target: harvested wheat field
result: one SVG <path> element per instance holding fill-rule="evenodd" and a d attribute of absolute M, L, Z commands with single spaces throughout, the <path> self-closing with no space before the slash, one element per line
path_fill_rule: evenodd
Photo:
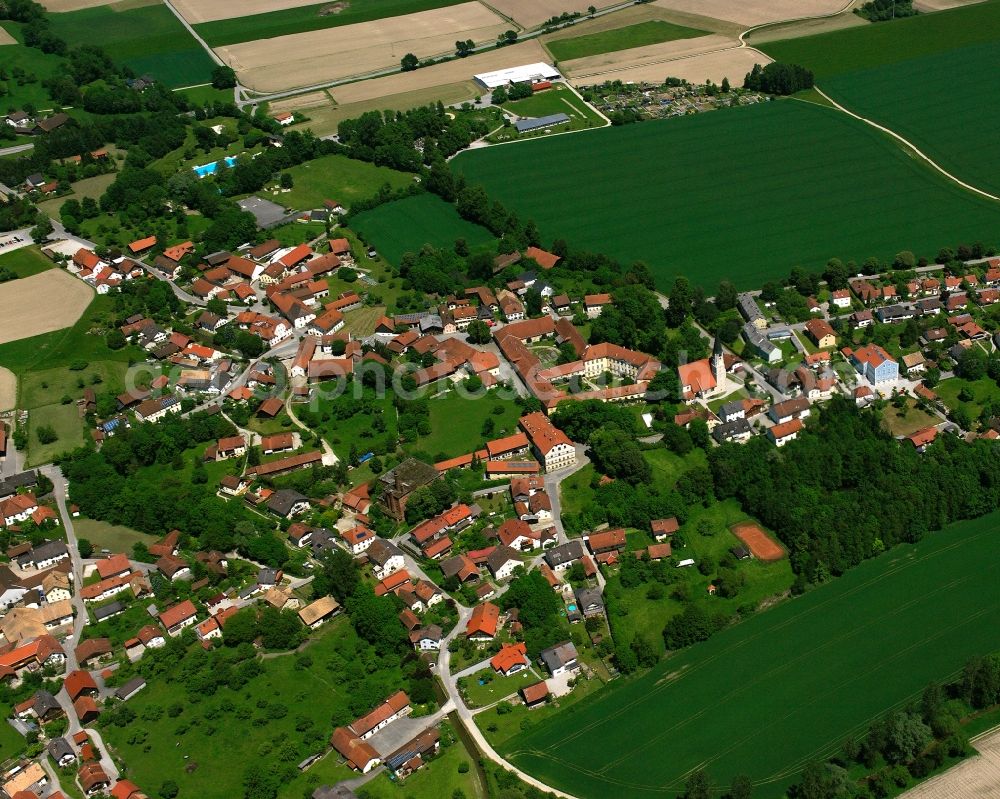
<path fill-rule="evenodd" d="M 14 409 L 16 404 L 16 377 L 12 371 L 0 366 L 0 412 L 5 412 Z"/>
<path fill-rule="evenodd" d="M 972 743 L 979 754 L 930 779 L 902 795 L 902 799 L 969 799 L 995 797 L 1000 793 L 1000 732 L 995 732 Z"/>
<path fill-rule="evenodd" d="M 0 285 L 0 344 L 34 336 L 71 326 L 78 320 L 93 298 L 93 291 L 87 284 L 58 269 L 49 270 L 26 278 L 14 280 Z"/>
<path fill-rule="evenodd" d="M 236 71 L 244 85 L 259 92 L 275 92 L 355 76 L 398 65 L 402 57 L 409 52 L 423 58 L 454 52 L 455 40 L 494 41 L 510 24 L 475 1 L 455 6 L 340 27 L 249 42 L 218 48 L 216 53 Z"/>
<path fill-rule="evenodd" d="M 655 0 L 654 5 L 662 8 L 734 22 L 750 27 L 767 23 L 825 14 L 834 14 L 847 6 L 847 0 Z"/>
<path fill-rule="evenodd" d="M 172 4 L 188 23 L 196 24 L 277 11 L 282 11 L 316 4 L 317 0 L 240 0 L 240 2 L 219 2 L 219 0 L 173 0 Z"/>
<path fill-rule="evenodd" d="M 157 4 L 160 0 L 121 0 L 121 3 L 116 0 L 44 0 L 43 5 L 47 11 L 58 13 L 75 11 L 109 5 L 122 6 L 114 10 L 124 10 L 140 6 Z"/>
<path fill-rule="evenodd" d="M 738 47 L 739 43 L 732 39 L 717 35 L 712 35 L 689 39 L 683 39 L 621 50 L 559 62 L 566 77 L 574 78 L 643 66 L 647 64 L 660 64 L 665 61 L 692 56 L 711 51 Z"/>
<path fill-rule="evenodd" d="M 540 26 L 554 16 L 558 16 L 565 12 L 579 12 L 584 9 L 580 4 L 569 0 L 492 0 L 489 5 L 503 15 L 512 19 L 525 28 L 534 28 Z M 613 4 L 605 1 L 594 5 L 599 9 Z"/>
<path fill-rule="evenodd" d="M 324 91 L 316 91 L 290 97 L 279 100 L 269 103 L 269 110 L 273 113 L 301 111 L 305 109 L 317 108 L 328 104 L 332 104 L 329 95 Z"/>
<path fill-rule="evenodd" d="M 0 46 L 4 45 L 15 44 L 17 43 L 17 40 L 7 31 L 2 27 L 0 27 Z"/>
<path fill-rule="evenodd" d="M 549 61 L 550 57 L 535 38 L 525 42 L 412 71 L 331 88 L 330 92 L 337 103 L 341 105 L 368 101 L 383 97 L 453 85 L 463 81 L 470 81 L 475 74 L 532 63 Z"/>
<path fill-rule="evenodd" d="M 727 76 L 733 84 L 741 84 L 746 73 L 750 71 L 755 63 L 766 64 L 773 60 L 755 50 L 734 46 L 709 52 L 703 47 L 696 48 L 684 41 L 678 41 L 634 49 L 644 51 L 640 57 L 626 57 L 632 50 L 568 62 L 562 65 L 570 82 L 576 87 L 596 84 L 614 80 L 659 83 L 668 77 L 674 77 L 700 84 L 708 79 L 719 84 Z M 605 66 L 594 64 L 588 69 L 583 62 L 596 62 L 600 60 L 609 61 Z M 713 36 L 690 41 L 700 42 L 718 38 Z"/>

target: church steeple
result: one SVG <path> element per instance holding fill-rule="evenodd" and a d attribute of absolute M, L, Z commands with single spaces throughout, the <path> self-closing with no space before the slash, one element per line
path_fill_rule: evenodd
<path fill-rule="evenodd" d="M 722 342 L 717 336 L 715 339 L 711 361 L 711 366 L 717 387 L 721 388 L 725 381 L 726 372 Z"/>

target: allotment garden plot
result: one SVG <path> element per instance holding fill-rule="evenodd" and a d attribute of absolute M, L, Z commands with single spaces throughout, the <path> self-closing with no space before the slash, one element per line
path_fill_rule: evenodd
<path fill-rule="evenodd" d="M 1000 543 L 995 533 L 1000 513 L 935 532 L 917 546 L 899 547 L 859 566 L 832 583 L 725 630 L 708 641 L 673 656 L 639 679 L 620 682 L 569 714 L 560 714 L 502 745 L 501 751 L 516 765 L 552 785 L 581 797 L 671 795 L 682 789 L 685 778 L 694 769 L 705 768 L 718 784 L 728 784 L 735 774 L 746 773 L 755 781 L 755 797 L 779 798 L 809 761 L 829 756 L 848 737 L 864 730 L 872 718 L 919 695 L 927 683 L 952 677 L 970 657 L 1000 648 L 1000 630 L 994 621 L 1000 605 Z"/>
<path fill-rule="evenodd" d="M 601 130 L 467 152 L 452 161 L 453 167 L 525 219 L 534 219 L 545 241 L 563 237 L 573 246 L 607 254 L 627 263 L 640 259 L 651 265 L 660 288 L 667 288 L 678 273 L 713 290 L 722 278 L 730 278 L 742 288 L 754 288 L 771 279 L 786 276 L 792 267 L 820 268 L 832 257 L 861 261 L 870 256 L 889 258 L 903 248 L 932 257 L 942 247 L 980 239 L 1000 223 L 1000 205 L 975 197 L 920 165 L 881 134 L 835 110 L 786 99 L 757 106 Z"/>

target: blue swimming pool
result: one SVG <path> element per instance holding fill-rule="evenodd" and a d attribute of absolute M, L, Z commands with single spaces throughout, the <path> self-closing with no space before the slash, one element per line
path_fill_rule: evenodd
<path fill-rule="evenodd" d="M 193 167 L 193 171 L 197 174 L 199 178 L 214 174 L 217 170 L 218 161 L 214 161 L 204 165 Z M 232 168 L 235 164 L 237 160 L 237 156 L 228 156 L 224 159 L 228 168 Z"/>
<path fill-rule="evenodd" d="M 578 609 L 576 605 L 574 604 L 569 604 L 567 607 L 569 612 L 576 612 Z"/>

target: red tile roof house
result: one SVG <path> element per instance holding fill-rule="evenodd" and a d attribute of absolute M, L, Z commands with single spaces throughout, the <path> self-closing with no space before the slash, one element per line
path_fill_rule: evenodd
<path fill-rule="evenodd" d="M 499 607 L 489 601 L 475 607 L 467 623 L 466 630 L 466 636 L 469 640 L 478 641 L 492 641 L 497 631 L 500 611 Z"/>
<path fill-rule="evenodd" d="M 495 671 L 503 676 L 509 676 L 528 668 L 528 661 L 526 657 L 526 646 L 522 641 L 514 644 L 504 644 L 499 653 L 491 659 L 490 664 Z"/>
<path fill-rule="evenodd" d="M 159 614 L 159 619 L 168 634 L 173 637 L 181 633 L 183 629 L 195 623 L 197 611 L 191 600 L 184 600 Z"/>

